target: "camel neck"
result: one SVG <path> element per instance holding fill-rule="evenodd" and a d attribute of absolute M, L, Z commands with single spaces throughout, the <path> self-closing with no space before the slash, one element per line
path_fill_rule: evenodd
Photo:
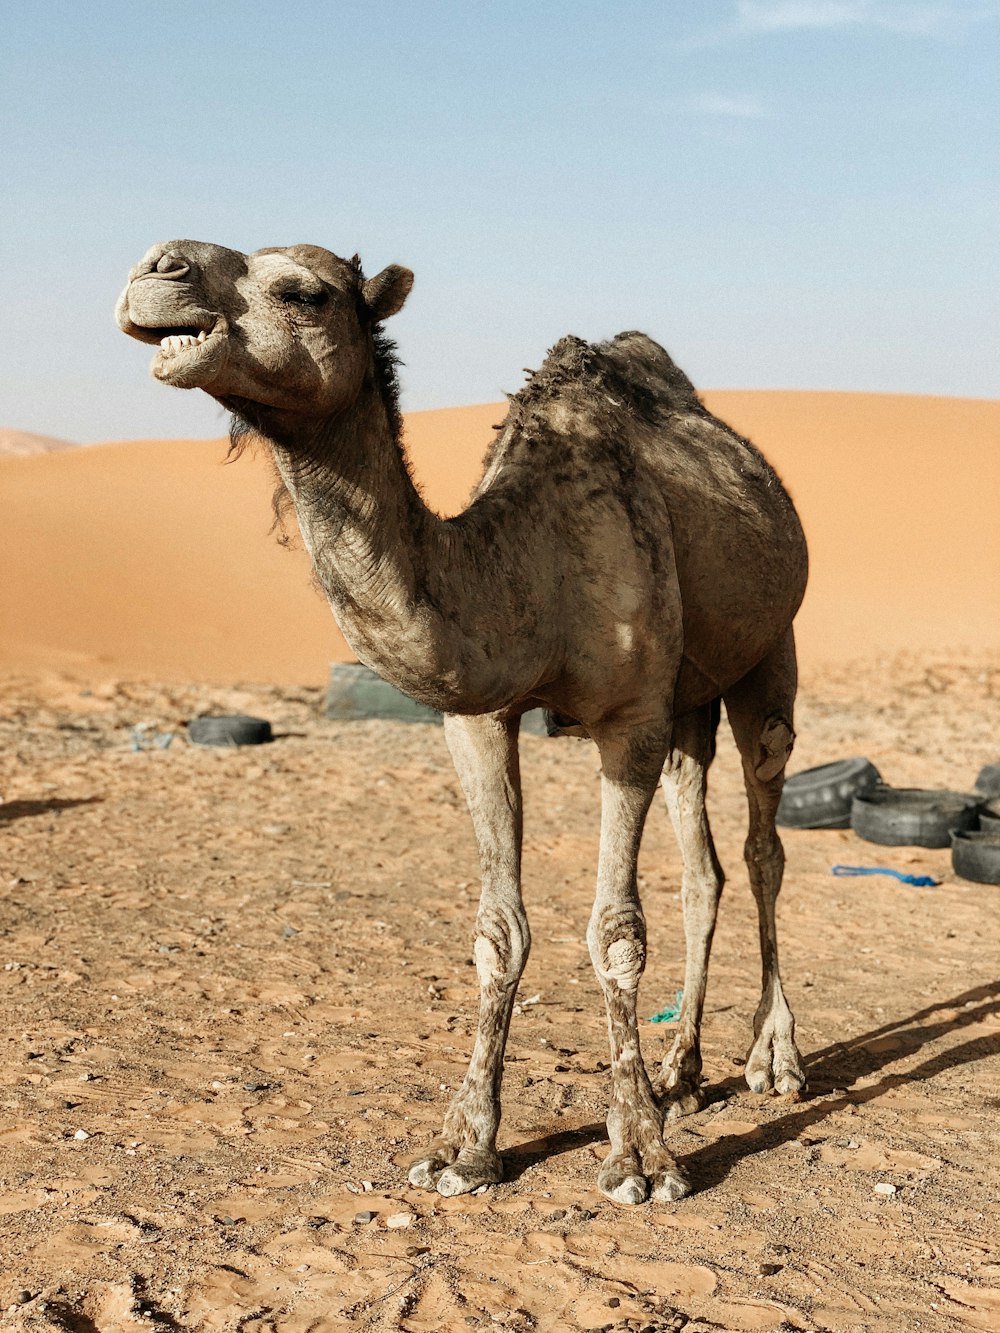
<path fill-rule="evenodd" d="M 427 572 L 445 558 L 448 539 L 445 524 L 424 505 L 411 478 L 401 444 L 376 386 L 366 383 L 353 407 L 309 432 L 295 431 L 270 440 L 277 469 L 294 505 L 299 527 L 319 582 L 347 640 L 360 659 L 409 692 L 425 672 L 428 653 L 432 651 L 440 613 L 428 597 Z"/>

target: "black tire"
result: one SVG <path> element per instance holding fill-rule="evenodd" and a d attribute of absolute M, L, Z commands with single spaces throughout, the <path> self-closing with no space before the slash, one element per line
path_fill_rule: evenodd
<path fill-rule="evenodd" d="M 955 833 L 952 842 L 952 863 L 955 873 L 964 879 L 979 883 L 1000 885 L 1000 825 L 996 831 L 960 831 Z"/>
<path fill-rule="evenodd" d="M 986 802 L 979 810 L 979 828 L 983 831 L 993 831 L 1000 834 L 1000 798 Z"/>
<path fill-rule="evenodd" d="M 188 724 L 188 739 L 197 745 L 232 747 L 264 744 L 274 740 L 270 721 L 246 715 L 219 715 L 215 716 L 202 716 L 192 719 Z"/>
<path fill-rule="evenodd" d="M 912 845 L 933 848 L 949 847 L 952 832 L 975 828 L 981 799 L 974 795 L 943 790 L 897 789 L 880 784 L 869 792 L 855 798 L 852 807 L 852 828 L 864 840 L 886 846 Z"/>
<path fill-rule="evenodd" d="M 777 824 L 789 828 L 847 828 L 851 826 L 852 798 L 873 789 L 882 779 L 878 771 L 866 758 L 856 757 L 805 770 L 786 778 L 776 817 Z"/>
<path fill-rule="evenodd" d="M 986 764 L 978 774 L 975 785 L 977 791 L 981 792 L 991 797 L 1000 797 L 1000 763 Z"/>

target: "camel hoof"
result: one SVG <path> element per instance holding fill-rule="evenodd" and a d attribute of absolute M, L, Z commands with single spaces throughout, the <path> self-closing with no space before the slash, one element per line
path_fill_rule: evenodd
<path fill-rule="evenodd" d="M 431 1190 L 437 1189 L 439 1179 L 443 1171 L 455 1161 L 458 1155 L 457 1149 L 453 1149 L 440 1143 L 433 1144 L 426 1156 L 414 1162 L 409 1169 L 408 1182 L 415 1187 Z"/>
<path fill-rule="evenodd" d="M 625 1153 L 617 1156 L 612 1155 L 605 1160 L 598 1174 L 598 1186 L 601 1192 L 615 1203 L 626 1205 L 634 1205 L 644 1203 L 649 1193 L 649 1183 L 642 1173 L 637 1156 L 632 1153 Z"/>
<path fill-rule="evenodd" d="M 414 1164 L 410 1169 L 408 1175 L 408 1180 L 410 1184 L 416 1187 L 430 1190 L 437 1189 L 437 1180 L 444 1168 L 436 1159 L 428 1158 Z"/>
<path fill-rule="evenodd" d="M 804 1072 L 800 1069 L 786 1069 L 775 1075 L 774 1090 L 779 1094 L 797 1093 L 806 1089 L 806 1078 Z"/>
<path fill-rule="evenodd" d="M 759 1095 L 764 1094 L 771 1090 L 772 1086 L 770 1071 L 761 1069 L 751 1071 L 748 1066 L 746 1073 L 746 1081 L 750 1090 Z"/>
<path fill-rule="evenodd" d="M 696 1088 L 677 1088 L 668 1091 L 663 1101 L 664 1117 L 667 1121 L 675 1120 L 698 1112 L 704 1108 L 706 1101 L 704 1092 L 700 1086 Z"/>
<path fill-rule="evenodd" d="M 654 1180 L 651 1198 L 657 1202 L 674 1202 L 686 1196 L 692 1191 L 686 1177 L 677 1169 L 662 1172 L 658 1179 Z"/>
<path fill-rule="evenodd" d="M 482 1152 L 466 1152 L 462 1151 L 452 1165 L 445 1168 L 439 1175 L 436 1182 L 437 1193 L 445 1197 L 451 1197 L 472 1192 L 481 1187 L 499 1183 L 503 1179 L 502 1166 L 499 1155 Z"/>
<path fill-rule="evenodd" d="M 629 1176 L 612 1188 L 602 1189 L 603 1193 L 614 1202 L 623 1205 L 636 1205 L 644 1203 L 648 1196 L 648 1183 L 643 1176 Z"/>
<path fill-rule="evenodd" d="M 770 1036 L 762 1034 L 755 1043 L 748 1058 L 745 1073 L 746 1080 L 751 1091 L 760 1094 L 773 1090 L 780 1094 L 802 1091 L 807 1083 L 800 1056 L 793 1040 L 785 1036 Z"/>

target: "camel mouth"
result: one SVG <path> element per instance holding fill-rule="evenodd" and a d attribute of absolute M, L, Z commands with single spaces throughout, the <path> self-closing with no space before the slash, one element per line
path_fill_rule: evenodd
<path fill-rule="evenodd" d="M 193 323 L 131 325 L 131 335 L 157 347 L 149 370 L 154 378 L 179 388 L 204 387 L 217 376 L 228 358 L 228 324 L 220 315 L 209 328 Z"/>
<path fill-rule="evenodd" d="M 181 352 L 202 346 L 214 330 L 208 330 L 194 326 L 173 326 L 163 329 L 149 330 L 159 335 L 160 355 L 175 356 Z"/>

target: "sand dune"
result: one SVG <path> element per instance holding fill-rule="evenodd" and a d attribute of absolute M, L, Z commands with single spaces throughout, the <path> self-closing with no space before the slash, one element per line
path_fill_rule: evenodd
<path fill-rule="evenodd" d="M 54 669 L 87 679 L 116 675 L 196 680 L 321 683 L 329 661 L 351 657 L 323 600 L 311 586 L 305 553 L 281 548 L 269 534 L 271 475 L 264 458 L 247 458 L 225 467 L 225 441 L 137 441 L 0 459 L 5 535 L 0 607 L 0 669 L 8 673 Z M 1000 651 L 1000 402 L 834 393 L 717 391 L 704 395 L 711 409 L 756 441 L 779 470 L 796 500 L 809 537 L 812 566 L 809 592 L 797 625 L 804 668 L 907 650 Z M 479 473 L 481 456 L 504 407 L 487 405 L 409 414 L 405 429 L 416 476 L 429 503 L 446 515 L 459 511 Z"/>
<path fill-rule="evenodd" d="M 0 427 L 0 458 L 9 457 L 25 457 L 73 447 L 71 442 L 64 440 L 6 427 Z"/>

